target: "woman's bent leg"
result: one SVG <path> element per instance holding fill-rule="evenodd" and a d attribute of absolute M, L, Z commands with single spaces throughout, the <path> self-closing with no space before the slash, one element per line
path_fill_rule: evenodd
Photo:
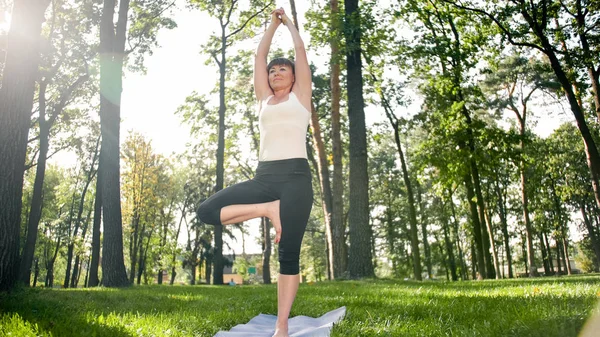
<path fill-rule="evenodd" d="M 197 210 L 197 215 L 202 222 L 209 224 L 218 225 L 235 223 L 258 217 L 265 216 L 267 211 L 272 212 L 273 204 L 268 204 L 276 200 L 271 191 L 264 186 L 253 180 L 248 181 L 233 185 L 216 193 L 202 203 Z"/>

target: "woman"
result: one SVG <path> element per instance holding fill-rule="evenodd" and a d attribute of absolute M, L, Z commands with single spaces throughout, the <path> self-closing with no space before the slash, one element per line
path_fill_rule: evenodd
<path fill-rule="evenodd" d="M 260 139 L 259 162 L 255 177 L 251 180 L 234 185 L 215 194 L 201 204 L 198 210 L 198 216 L 202 222 L 216 225 L 237 223 L 257 217 L 269 217 L 276 231 L 275 243 L 278 244 L 280 271 L 278 278 L 278 315 L 273 337 L 288 336 L 288 317 L 299 286 L 299 265 L 300 247 L 312 206 L 313 194 L 310 169 L 308 165 L 305 140 L 310 116 L 312 89 L 311 75 L 303 42 L 297 30 L 282 8 L 278 8 L 271 13 L 271 22 L 259 45 L 255 56 L 254 77 L 254 87 L 258 102 Z M 276 59 L 267 64 L 267 57 L 274 34 L 280 24 L 287 26 L 293 39 L 295 52 L 295 64 L 289 60 L 281 58 Z"/>

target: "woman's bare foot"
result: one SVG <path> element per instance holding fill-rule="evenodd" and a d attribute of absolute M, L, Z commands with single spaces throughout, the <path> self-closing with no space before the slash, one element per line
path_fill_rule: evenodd
<path fill-rule="evenodd" d="M 269 213 L 268 217 L 271 221 L 275 229 L 276 233 L 275 241 L 274 241 L 277 245 L 280 241 L 281 237 L 282 226 L 281 228 L 280 211 L 280 200 L 276 200 L 272 202 L 271 202 L 269 206 Z M 286 335 L 280 335 L 283 336 L 287 336 L 287 332 Z"/>
<path fill-rule="evenodd" d="M 283 324 L 276 323 L 276 327 L 274 335 L 271 337 L 289 337 L 287 322 L 285 325 Z"/>

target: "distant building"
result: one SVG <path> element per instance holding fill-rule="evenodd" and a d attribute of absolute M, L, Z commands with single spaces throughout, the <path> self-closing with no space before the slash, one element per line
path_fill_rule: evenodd
<path fill-rule="evenodd" d="M 223 258 L 229 261 L 229 263 L 225 263 L 225 267 L 223 269 L 223 282 L 226 284 L 232 280 L 239 285 L 244 283 L 243 276 L 235 269 L 234 265 L 237 258 L 241 258 L 241 255 L 230 254 L 228 255 L 223 255 Z M 262 277 L 262 266 L 258 266 L 250 266 L 248 272 L 256 282 L 263 282 Z M 262 254 L 246 254 L 246 258 L 250 260 L 258 259 L 262 258 Z"/>

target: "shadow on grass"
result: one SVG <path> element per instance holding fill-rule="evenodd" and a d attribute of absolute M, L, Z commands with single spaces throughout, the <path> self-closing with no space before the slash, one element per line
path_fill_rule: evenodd
<path fill-rule="evenodd" d="M 82 310 L 80 304 L 89 301 L 83 292 L 78 296 L 70 296 L 66 297 L 62 295 L 65 291 L 56 289 L 42 289 L 38 288 L 30 289 L 25 288 L 6 293 L 0 293 L 0 316 L 18 314 L 22 320 L 36 326 L 39 333 L 45 336 L 95 336 L 102 337 L 106 336 L 123 337 L 135 336 L 121 326 L 112 326 L 103 322 L 91 321 L 86 317 L 86 312 Z"/>
<path fill-rule="evenodd" d="M 237 324 L 247 321 L 259 313 L 276 313 L 276 290 L 275 286 L 265 287 L 189 286 L 142 286 L 116 289 L 103 288 L 87 289 L 59 289 L 25 288 L 8 293 L 0 293 L 0 315 L 17 313 L 25 321 L 38 326 L 39 331 L 62 337 L 75 336 L 122 337 L 150 335 L 201 336 L 212 336 L 220 330 L 226 330 Z M 158 329 L 153 322 L 163 323 L 164 330 L 155 335 L 151 330 Z M 248 311 L 240 303 L 240 298 L 244 298 Z M 247 302 L 248 297 L 253 298 Z"/>

